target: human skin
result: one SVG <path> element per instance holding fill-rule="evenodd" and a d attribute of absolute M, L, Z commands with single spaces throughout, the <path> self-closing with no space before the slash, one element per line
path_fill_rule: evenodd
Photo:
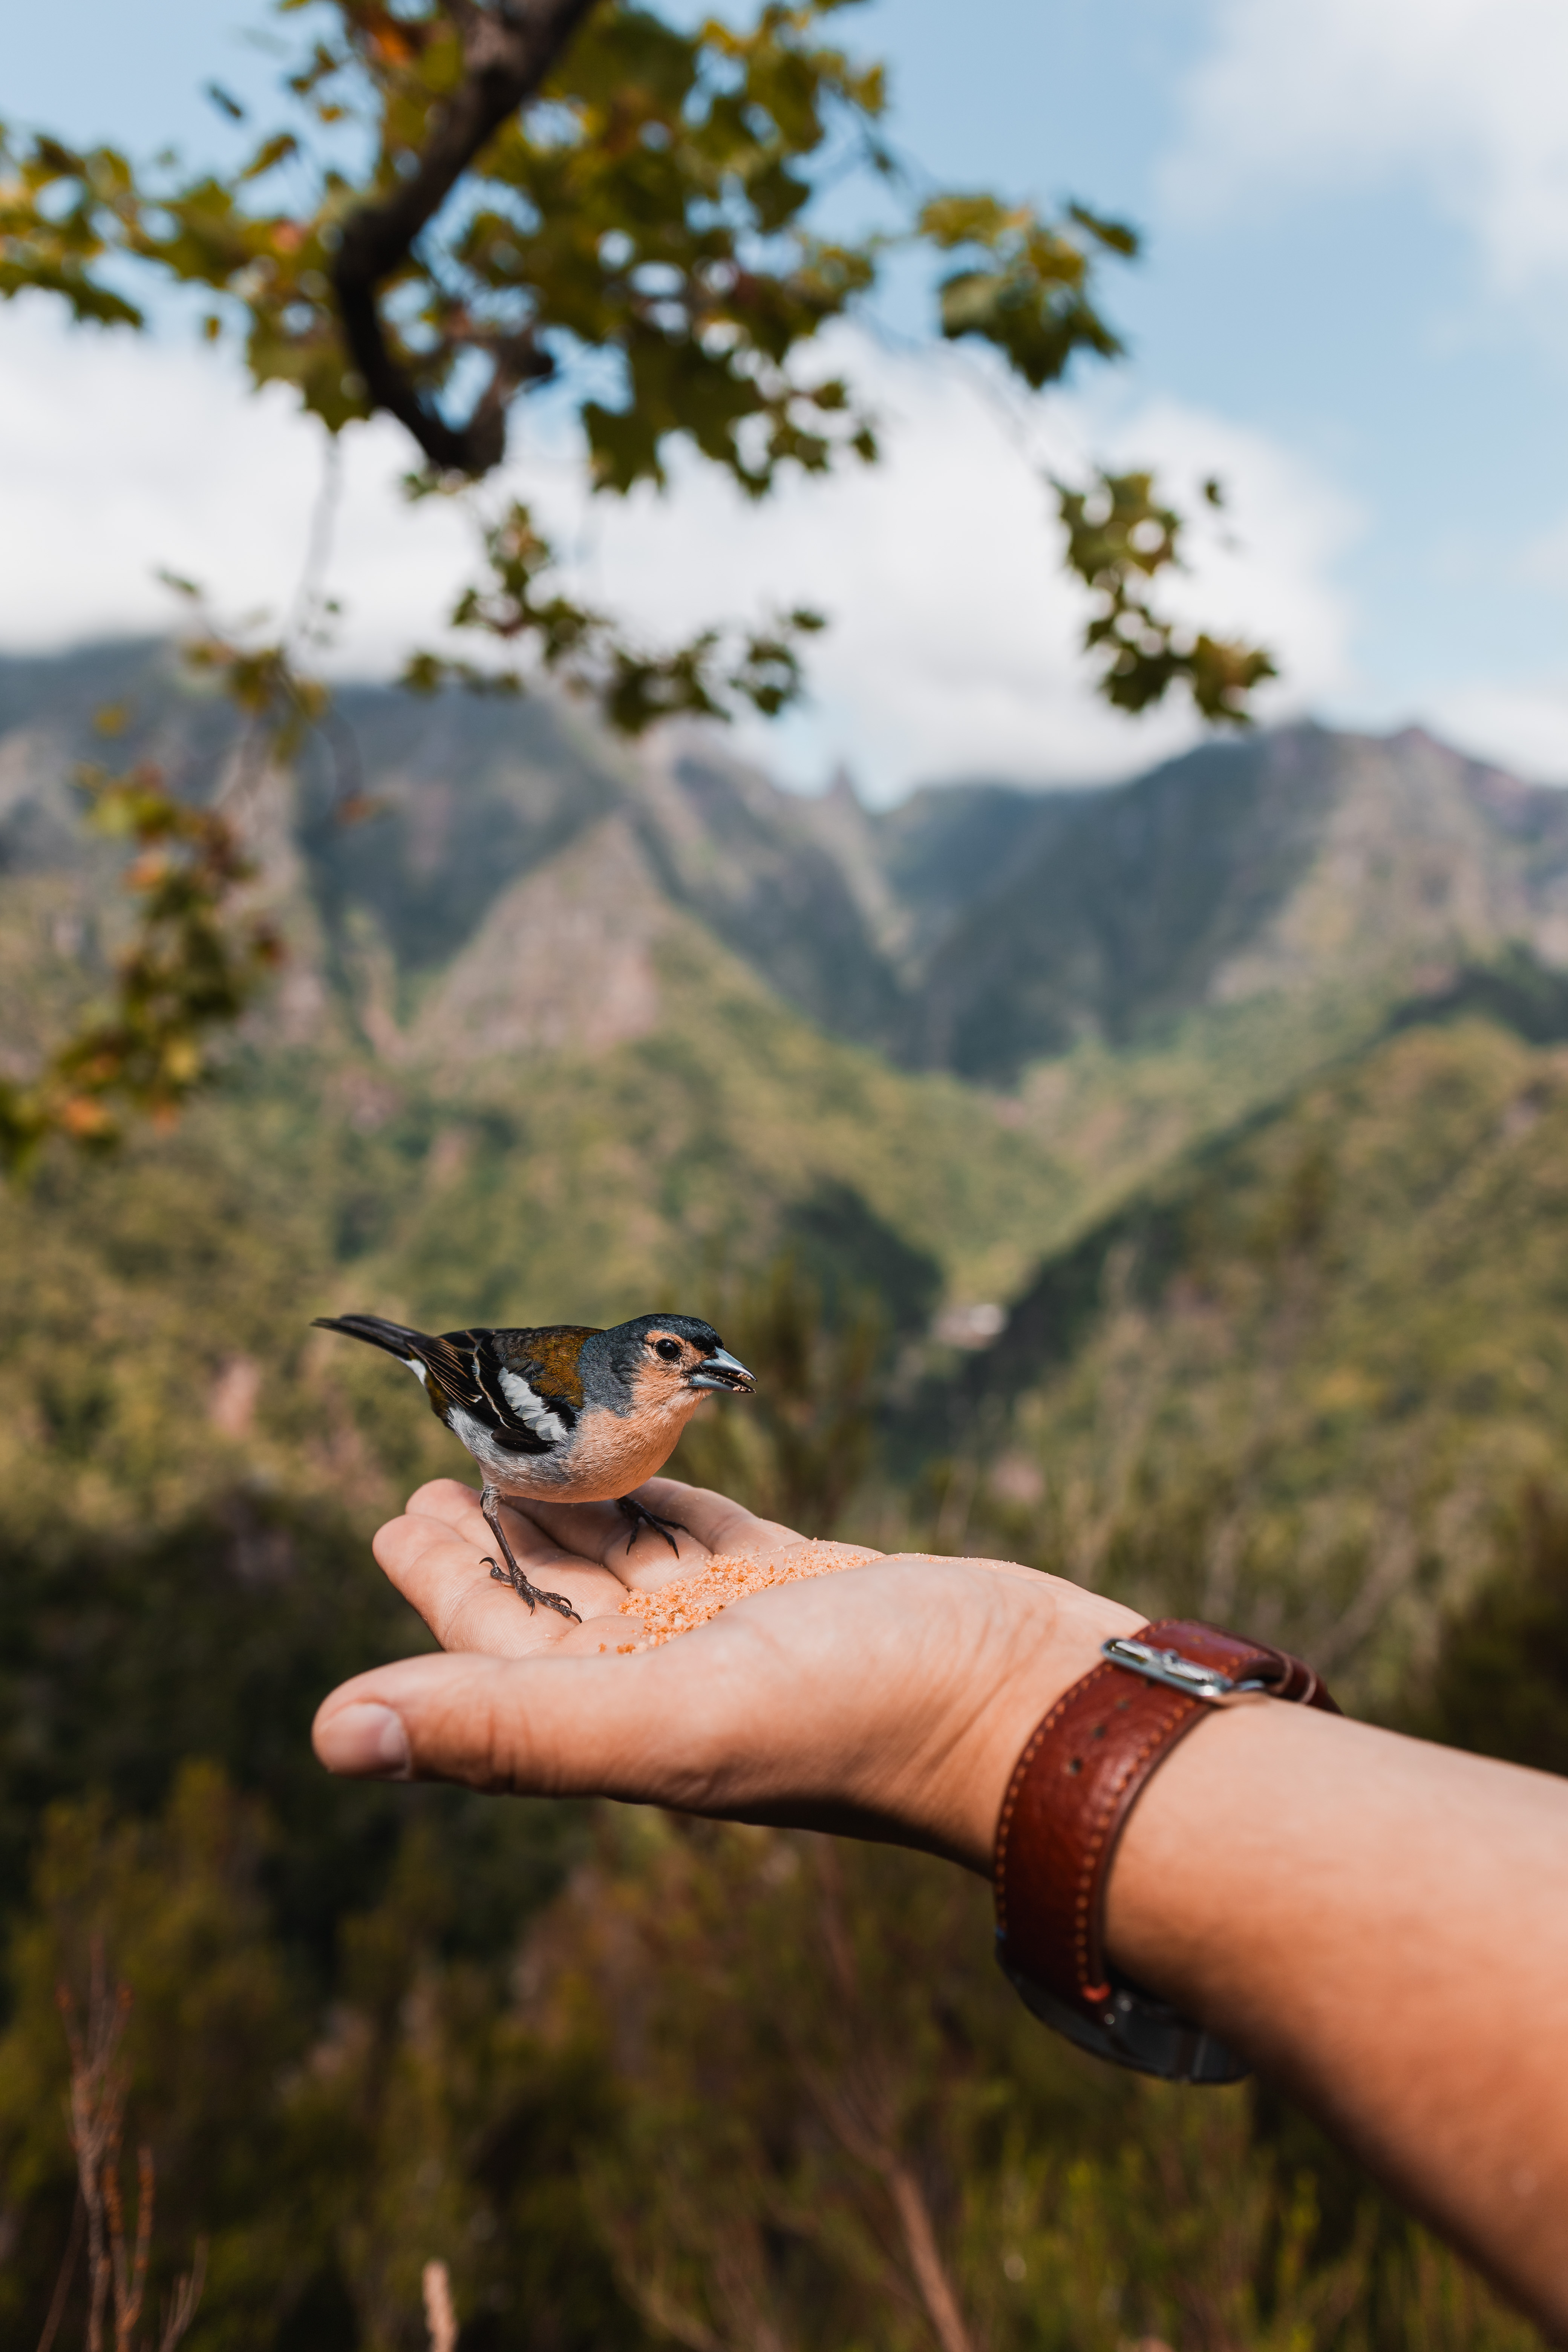
<path fill-rule="evenodd" d="M 621 1602 L 695 1570 L 712 1553 L 769 1558 L 801 1538 L 715 1495 L 656 1478 L 638 1499 L 684 1527 L 678 1559 L 646 1538 L 628 1549 L 626 1523 L 611 1506 L 535 1506 L 510 1514 L 513 1545 L 531 1579 L 569 1596 L 584 1622 L 527 1612 L 484 1565 L 489 1541 L 475 1491 L 448 1479 L 426 1485 L 375 1538 L 375 1557 L 445 1652 L 374 1669 L 331 1693 L 315 1720 L 316 1753 L 336 1773 L 455 1780 L 494 1791 L 602 1795 L 729 1818 L 830 1830 L 925 1848 L 989 1877 L 999 1803 L 1019 1752 L 1037 1720 L 1138 1613 L 1063 1580 L 995 1560 L 901 1556 L 757 1593 L 660 1649 L 618 1655 L 637 1633 Z M 1127 1976 L 1197 2019 L 1321 2117 L 1391 2189 L 1478 2260 L 1557 2337 L 1568 2340 L 1568 1784 L 1262 1697 L 1215 1709 L 1156 1772 L 1131 1814 L 1108 1881 L 1107 1949 Z"/>

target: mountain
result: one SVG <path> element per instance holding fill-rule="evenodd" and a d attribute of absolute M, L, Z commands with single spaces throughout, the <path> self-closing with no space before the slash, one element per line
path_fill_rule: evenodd
<path fill-rule="evenodd" d="M 787 1003 L 828 1032 L 879 1048 L 899 1063 L 1012 1087 L 1031 1064 L 1086 1043 L 1136 1049 L 1185 1020 L 1284 996 L 1428 989 L 1517 940 L 1550 964 L 1568 962 L 1568 798 L 1462 757 L 1415 730 L 1383 740 L 1307 726 L 1205 746 L 1120 788 L 1040 793 L 989 784 L 926 789 L 889 813 L 863 810 L 846 781 L 816 799 L 785 793 L 731 755 L 711 730 L 634 756 L 556 702 L 445 698 L 420 703 L 389 690 L 351 687 L 340 692 L 332 733 L 312 750 L 292 824 L 302 875 L 330 954 L 344 971 L 382 950 L 397 977 L 386 1011 L 399 1026 L 459 957 L 513 970 L 510 1024 L 479 992 L 516 1045 L 635 1026 L 648 1016 L 643 950 L 676 910 L 696 920 Z M 236 722 L 226 706 L 184 682 L 165 649 L 147 645 L 89 648 L 61 657 L 0 661 L 0 874 L 51 870 L 80 860 L 65 782 L 74 761 L 105 753 L 92 713 L 109 703 L 124 714 L 115 755 L 155 760 L 195 791 L 223 772 Z M 573 908 L 565 931 L 615 968 L 599 1006 L 585 987 L 540 998 L 540 974 L 563 953 L 550 919 L 561 887 Z M 331 821 L 331 793 L 346 778 L 378 812 L 353 827 Z M 465 1050 L 462 988 L 452 1034 L 436 1019 L 441 1051 Z"/>
<path fill-rule="evenodd" d="M 1568 797 L 1467 760 L 1415 730 L 1382 741 L 1303 725 L 1266 736 L 1208 744 L 1124 787 L 1047 808 L 970 903 L 957 908 L 926 962 L 906 1059 L 996 1082 L 1011 1081 L 1031 1059 L 1064 1052 L 1081 1037 L 1133 1045 L 1185 1015 L 1288 995 L 1440 987 L 1458 964 L 1483 961 L 1508 941 L 1528 941 L 1546 962 L 1568 962 Z M 915 804 L 898 818 L 917 830 L 933 815 Z"/>
<path fill-rule="evenodd" d="M 1384 740 L 1305 726 L 1206 746 L 1119 788 L 1038 793 L 987 783 L 926 789 L 890 812 L 866 811 L 845 781 L 816 799 L 782 793 L 709 730 L 633 754 L 559 701 L 415 700 L 389 690 L 347 687 L 294 788 L 255 776 L 242 789 L 291 951 L 264 1034 L 367 1056 L 384 1076 L 630 1047 L 681 1023 L 660 960 L 719 951 L 813 1027 L 911 1072 L 950 1072 L 994 1098 L 979 1118 L 988 1136 L 1002 1120 L 1049 1166 L 1058 1213 L 1080 1223 L 1202 1139 L 1373 1037 L 1397 1004 L 1443 992 L 1516 943 L 1549 970 L 1568 961 L 1568 798 L 1469 761 L 1413 730 Z M 117 709 L 113 760 L 149 758 L 197 794 L 234 770 L 237 723 L 226 705 L 184 678 L 167 647 L 140 643 L 0 664 L 0 965 L 13 1068 L 58 1025 L 113 935 L 112 857 L 82 844 L 68 784 L 74 761 L 109 754 L 93 713 Z M 332 813 L 348 793 L 375 814 L 346 826 Z"/>

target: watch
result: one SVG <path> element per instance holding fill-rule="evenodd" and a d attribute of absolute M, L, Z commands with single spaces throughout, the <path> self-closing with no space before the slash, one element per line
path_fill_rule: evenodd
<path fill-rule="evenodd" d="M 1106 1958 L 1103 1947 L 1105 1888 L 1121 1832 L 1152 1772 L 1209 1711 L 1247 1695 L 1340 1711 L 1314 1671 L 1285 1652 L 1193 1621 L 1160 1620 L 1102 1644 L 1102 1661 L 1060 1697 L 1032 1733 L 1015 1768 L 999 1814 L 994 1861 L 997 1958 L 1031 2012 L 1079 2046 L 1116 2063 L 1168 2079 L 1197 2083 L 1230 2083 L 1247 2075 L 1247 2064 L 1206 2030 L 1125 1979 Z"/>

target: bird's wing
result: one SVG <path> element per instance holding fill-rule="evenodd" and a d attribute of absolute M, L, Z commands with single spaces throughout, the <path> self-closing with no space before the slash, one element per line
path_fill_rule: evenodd
<path fill-rule="evenodd" d="M 483 1397 L 482 1415 L 505 1440 L 545 1451 L 562 1443 L 574 1428 L 584 1400 L 577 1358 L 593 1327 L 549 1327 L 539 1328 L 465 1331 L 445 1335 L 447 1343 L 461 1355 Z"/>
<path fill-rule="evenodd" d="M 592 1326 L 496 1330 L 471 1328 L 433 1336 L 371 1316 L 316 1318 L 321 1325 L 386 1349 L 419 1373 L 436 1412 L 468 1442 L 458 1416 L 476 1423 L 505 1450 L 521 1454 L 544 1454 L 562 1444 L 574 1428 L 584 1400 L 577 1359 Z"/>

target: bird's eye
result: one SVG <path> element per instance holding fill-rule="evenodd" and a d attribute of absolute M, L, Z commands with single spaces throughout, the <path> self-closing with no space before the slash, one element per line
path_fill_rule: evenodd
<path fill-rule="evenodd" d="M 656 1343 L 656 1352 L 668 1362 L 679 1360 L 681 1350 L 679 1343 L 670 1338 L 661 1338 Z"/>

